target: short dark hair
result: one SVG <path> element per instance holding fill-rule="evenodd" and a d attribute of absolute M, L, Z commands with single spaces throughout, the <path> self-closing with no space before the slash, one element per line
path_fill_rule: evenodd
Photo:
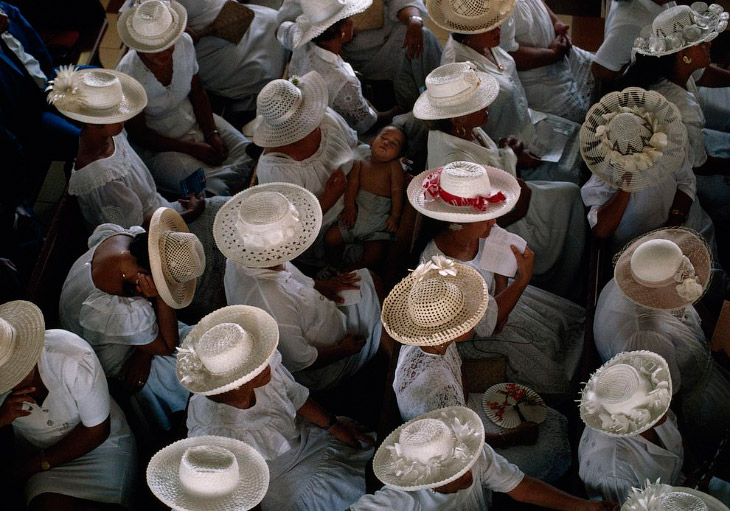
<path fill-rule="evenodd" d="M 463 44 L 463 41 L 470 35 L 468 34 L 467 34 L 452 32 L 451 35 L 454 41 L 458 42 Z"/>
<path fill-rule="evenodd" d="M 384 126 L 380 129 L 376 135 L 376 137 L 381 134 L 384 130 L 389 128 L 397 130 L 403 135 L 403 144 L 402 142 L 398 155 L 399 158 L 405 154 L 408 147 L 408 138 L 404 129 L 396 125 L 389 124 Z"/>
<path fill-rule="evenodd" d="M 129 246 L 130 253 L 139 265 L 147 270 L 151 271 L 149 256 L 148 241 L 148 233 L 144 232 L 136 235 L 132 240 Z"/>

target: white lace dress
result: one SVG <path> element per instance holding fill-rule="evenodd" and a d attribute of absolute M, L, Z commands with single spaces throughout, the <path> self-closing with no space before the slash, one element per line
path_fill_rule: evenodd
<path fill-rule="evenodd" d="M 281 357 L 277 352 L 271 362 L 271 381 L 264 386 L 255 389 L 256 401 L 252 408 L 242 409 L 215 402 L 201 395 L 193 395 L 190 401 L 187 424 L 189 436 L 217 435 L 242 440 L 254 448 L 266 459 L 271 474 L 268 491 L 261 504 L 262 511 L 301 511 L 344 510 L 365 492 L 365 465 L 372 455 L 373 449 L 353 449 L 338 441 L 324 430 L 297 416 L 297 410 L 303 406 L 309 395 L 308 390 L 296 382 L 281 363 Z"/>
<path fill-rule="evenodd" d="M 579 364 L 583 347 L 585 310 L 570 301 L 532 286 L 527 287 L 512 311 L 501 333 L 493 335 L 499 308 L 493 298 L 495 290 L 494 274 L 478 267 L 484 242 L 480 239 L 480 248 L 474 260 L 462 262 L 475 268 L 486 281 L 489 289 L 490 301 L 485 315 L 475 328 L 473 340 L 459 343 L 459 351 L 463 358 L 476 359 L 501 354 L 507 358 L 507 376 L 508 380 L 526 385 L 542 395 L 558 394 L 563 395 L 570 392 L 570 383 Z M 421 260 L 429 260 L 435 255 L 445 255 L 432 240 L 421 254 Z"/>

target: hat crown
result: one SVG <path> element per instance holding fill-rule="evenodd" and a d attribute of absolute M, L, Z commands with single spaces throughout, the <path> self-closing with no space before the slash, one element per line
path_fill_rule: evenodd
<path fill-rule="evenodd" d="M 633 275 L 641 283 L 649 286 L 656 285 L 661 285 L 674 278 L 684 260 L 684 256 L 679 246 L 671 240 L 663 239 L 653 239 L 645 242 L 638 246 L 631 256 L 630 263 L 630 268 Z"/>
<path fill-rule="evenodd" d="M 240 367 L 247 359 L 253 350 L 253 337 L 242 327 L 236 323 L 219 323 L 208 330 L 198 339 L 194 348 L 204 367 L 212 374 L 219 375 L 230 373 Z"/>
<path fill-rule="evenodd" d="M 407 461 L 415 461 L 425 464 L 432 461 L 445 460 L 453 454 L 456 441 L 451 429 L 445 422 L 439 419 L 425 418 L 406 425 L 399 433 L 398 444 L 400 453 Z"/>
<path fill-rule="evenodd" d="M 302 12 L 306 19 L 311 24 L 316 24 L 321 23 L 333 17 L 338 12 L 347 5 L 347 2 L 343 0 L 308 0 L 301 3 Z"/>
<path fill-rule="evenodd" d="M 690 6 L 684 5 L 680 5 L 664 10 L 658 14 L 652 23 L 652 31 L 655 35 L 665 37 L 674 34 L 682 34 L 684 28 L 694 24 L 695 20 L 694 12 Z"/>
<path fill-rule="evenodd" d="M 203 246 L 195 234 L 183 232 L 169 231 L 162 234 L 160 238 L 160 251 L 163 271 L 166 277 L 177 283 L 184 283 L 199 277 L 205 272 L 205 254 Z"/>
<path fill-rule="evenodd" d="M 595 384 L 595 391 L 603 406 L 609 413 L 621 413 L 628 414 L 636 407 L 642 405 L 652 386 L 646 377 L 642 377 L 632 365 L 622 363 L 606 368 L 597 378 Z"/>
<path fill-rule="evenodd" d="M 161 0 L 148 0 L 137 6 L 132 17 L 131 27 L 139 36 L 151 38 L 157 37 L 168 31 L 173 23 L 173 17 L 170 11 L 169 2 L 164 2 Z"/>
<path fill-rule="evenodd" d="M 461 62 L 457 63 L 452 63 L 441 66 L 432 71 L 426 78 L 425 82 L 428 96 L 433 104 L 437 106 L 451 106 L 462 103 L 467 101 L 476 94 L 481 83 L 481 78 L 477 75 L 475 66 L 470 62 Z"/>
<path fill-rule="evenodd" d="M 0 318 L 0 366 L 3 366 L 11 356 L 15 349 L 16 343 L 16 336 L 15 329 L 9 322 L 2 318 Z"/>
<path fill-rule="evenodd" d="M 277 79 L 270 82 L 262 89 L 257 98 L 257 113 L 263 117 L 267 123 L 273 126 L 281 126 L 292 117 L 303 101 L 303 92 L 293 81 L 281 79 Z M 292 80 L 297 79 L 294 76 Z"/>
<path fill-rule="evenodd" d="M 473 198 L 479 196 L 487 196 L 491 195 L 491 183 L 486 168 L 481 165 L 464 161 L 457 161 L 445 165 L 442 169 L 440 179 L 440 185 L 443 190 L 458 197 L 469 198 Z"/>
<path fill-rule="evenodd" d="M 118 106 L 124 99 L 121 82 L 118 77 L 111 73 L 101 70 L 94 70 L 83 74 L 81 81 L 82 95 L 85 105 L 90 108 L 104 110 Z"/>
<path fill-rule="evenodd" d="M 630 154 L 639 153 L 643 151 L 644 147 L 648 145 L 653 133 L 646 119 L 640 116 L 630 112 L 620 112 L 608 121 L 606 127 L 608 140 L 611 142 L 614 149 L 625 155 Z"/>
<path fill-rule="evenodd" d="M 437 276 L 416 281 L 409 292 L 407 302 L 407 314 L 416 325 L 423 327 L 437 327 L 445 324 L 457 317 L 464 308 L 465 304 L 464 296 L 459 286 L 443 277 Z"/>
<path fill-rule="evenodd" d="M 236 456 L 229 450 L 219 446 L 211 445 L 201 445 L 187 448 L 180 461 L 179 474 L 181 484 L 186 491 L 192 494 L 203 497 L 219 497 L 230 493 L 238 486 L 239 476 L 239 468 Z"/>
<path fill-rule="evenodd" d="M 289 241 L 295 236 L 300 219 L 299 212 L 286 196 L 278 192 L 268 191 L 263 191 L 252 195 L 246 200 L 241 202 L 235 226 L 246 247 L 264 249 Z"/>
<path fill-rule="evenodd" d="M 664 511 L 707 511 L 708 507 L 699 497 L 683 492 L 671 492 L 661 498 L 661 509 Z"/>
<path fill-rule="evenodd" d="M 454 14 L 466 18 L 478 17 L 490 12 L 493 8 L 492 4 L 495 3 L 491 0 L 448 0 L 448 4 Z"/>

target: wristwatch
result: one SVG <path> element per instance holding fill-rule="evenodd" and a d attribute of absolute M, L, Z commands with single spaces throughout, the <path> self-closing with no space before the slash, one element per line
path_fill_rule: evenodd
<path fill-rule="evenodd" d="M 51 469 L 51 466 L 49 462 L 46 458 L 45 450 L 41 450 L 40 453 L 40 466 L 43 471 L 47 471 Z"/>
<path fill-rule="evenodd" d="M 413 15 L 408 18 L 409 23 L 413 21 L 417 21 L 422 27 L 424 25 L 423 18 L 420 16 L 416 15 Z"/>

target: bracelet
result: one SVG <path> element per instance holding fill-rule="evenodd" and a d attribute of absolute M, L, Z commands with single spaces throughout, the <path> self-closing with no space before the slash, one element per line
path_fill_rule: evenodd
<path fill-rule="evenodd" d="M 205 139 L 208 139 L 210 136 L 215 135 L 219 135 L 219 131 L 216 129 L 215 129 L 205 134 Z"/>
<path fill-rule="evenodd" d="M 322 429 L 327 430 L 331 429 L 338 421 L 338 419 L 336 415 L 332 414 L 329 418 L 328 422 L 324 427 L 323 425 Z"/>
<path fill-rule="evenodd" d="M 411 15 L 413 16 L 409 16 L 408 20 L 410 24 L 410 22 L 415 21 L 419 22 L 422 27 L 424 24 L 423 19 L 421 16 L 417 15 Z"/>
<path fill-rule="evenodd" d="M 51 466 L 49 462 L 46 458 L 46 455 L 44 450 L 40 450 L 40 466 L 42 471 L 47 471 L 51 469 Z"/>

